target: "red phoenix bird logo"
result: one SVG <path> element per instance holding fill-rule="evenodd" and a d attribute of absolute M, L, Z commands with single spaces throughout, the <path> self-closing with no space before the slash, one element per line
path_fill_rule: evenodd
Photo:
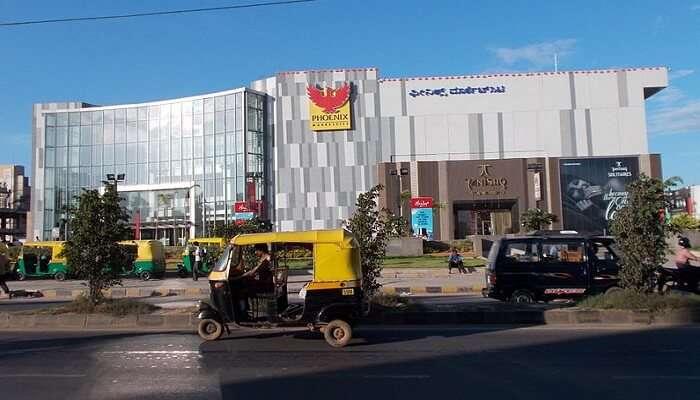
<path fill-rule="evenodd" d="M 350 92 L 350 85 L 346 83 L 345 85 L 337 89 L 327 87 L 324 95 L 324 91 L 314 86 L 309 86 L 307 89 L 307 93 L 311 101 L 320 108 L 322 108 L 324 113 L 334 113 L 349 100 Z"/>

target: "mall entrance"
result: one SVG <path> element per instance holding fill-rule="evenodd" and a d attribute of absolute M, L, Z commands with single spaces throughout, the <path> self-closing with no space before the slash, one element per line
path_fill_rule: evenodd
<path fill-rule="evenodd" d="M 501 235 L 518 232 L 518 208 L 516 199 L 503 200 L 500 199 L 496 200 L 460 201 L 454 202 L 453 209 L 453 213 L 455 232 L 455 239 L 463 239 L 473 235 Z"/>

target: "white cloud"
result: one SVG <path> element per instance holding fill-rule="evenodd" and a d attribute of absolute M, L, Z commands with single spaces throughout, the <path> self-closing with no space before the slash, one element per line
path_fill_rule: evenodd
<path fill-rule="evenodd" d="M 511 66 L 518 63 L 525 63 L 534 68 L 540 68 L 552 65 L 554 60 L 555 53 L 561 58 L 572 53 L 576 43 L 576 39 L 561 39 L 554 41 L 530 44 L 525 46 L 510 48 L 504 47 L 496 48 L 491 50 L 500 61 L 507 66 Z"/>
<path fill-rule="evenodd" d="M 680 69 L 678 70 L 671 70 L 669 74 L 669 79 L 672 80 L 679 79 L 693 74 L 695 71 L 691 69 Z"/>
<path fill-rule="evenodd" d="M 677 134 L 700 133 L 700 99 L 694 98 L 688 98 L 681 90 L 674 86 L 669 86 L 657 95 L 651 98 L 650 105 L 648 112 L 648 129 L 650 134 Z"/>

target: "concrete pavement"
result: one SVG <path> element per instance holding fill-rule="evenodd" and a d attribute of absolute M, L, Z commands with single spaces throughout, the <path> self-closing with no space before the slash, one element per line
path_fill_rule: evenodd
<path fill-rule="evenodd" d="M 0 372 L 3 398 L 36 400 L 42 398 L 103 399 L 315 399 L 391 398 L 396 399 L 454 398 L 523 399 L 562 398 L 569 400 L 598 398 L 611 399 L 691 399 L 697 397 L 697 385 L 700 380 L 700 346 L 696 346 L 700 327 L 623 328 L 614 326 L 587 328 L 489 326 L 483 327 L 439 326 L 434 327 L 393 326 L 389 327 L 359 327 L 350 345 L 343 349 L 331 349 L 318 335 L 299 330 L 239 331 L 226 340 L 204 343 L 196 336 L 189 334 L 111 332 L 107 333 L 76 333 L 0 332 Z"/>

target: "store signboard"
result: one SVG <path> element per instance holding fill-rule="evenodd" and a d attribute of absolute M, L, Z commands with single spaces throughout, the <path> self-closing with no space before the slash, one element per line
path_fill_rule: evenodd
<path fill-rule="evenodd" d="M 639 160 L 634 157 L 612 157 L 608 158 L 562 159 L 559 166 L 562 201 L 562 217 L 564 230 L 574 230 L 584 233 L 609 233 L 609 224 L 615 217 L 617 211 L 626 205 L 628 200 L 628 185 L 639 178 Z"/>
<path fill-rule="evenodd" d="M 433 201 L 432 197 L 415 197 L 410 200 L 411 210 L 411 223 L 413 234 L 416 236 L 422 237 L 431 241 L 433 237 Z"/>
<path fill-rule="evenodd" d="M 255 218 L 255 212 L 253 208 L 251 208 L 247 202 L 236 202 L 234 205 L 234 216 L 235 220 L 249 220 Z"/>
<path fill-rule="evenodd" d="M 351 83 L 345 83 L 337 89 L 329 87 L 322 88 L 312 85 L 307 87 L 307 93 L 309 100 L 310 128 L 313 131 L 350 130 L 352 125 L 352 119 L 350 105 Z"/>

